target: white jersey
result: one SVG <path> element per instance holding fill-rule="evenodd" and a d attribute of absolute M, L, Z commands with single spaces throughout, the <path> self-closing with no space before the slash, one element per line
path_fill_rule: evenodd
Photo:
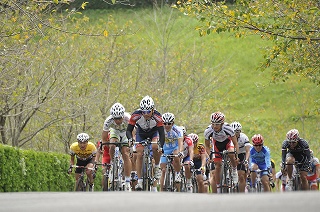
<path fill-rule="evenodd" d="M 127 128 L 131 115 L 129 113 L 125 112 L 124 114 L 123 121 L 120 125 L 117 125 L 114 120 L 114 119 L 111 115 L 107 117 L 104 123 L 103 130 L 104 131 L 110 131 L 110 129 L 112 129 L 116 131 L 121 137 L 125 136 Z"/>
<path fill-rule="evenodd" d="M 204 136 L 206 140 L 210 140 L 210 138 L 218 142 L 223 142 L 230 138 L 231 137 L 235 135 L 233 128 L 227 123 L 225 123 L 222 125 L 222 129 L 218 132 L 215 132 L 211 125 L 208 126 L 204 132 Z"/>
<path fill-rule="evenodd" d="M 246 153 L 246 146 L 250 146 L 249 147 L 251 146 L 249 140 L 249 139 L 246 134 L 242 133 L 240 133 L 240 136 L 237 141 L 238 141 L 239 149 L 239 153 Z"/>

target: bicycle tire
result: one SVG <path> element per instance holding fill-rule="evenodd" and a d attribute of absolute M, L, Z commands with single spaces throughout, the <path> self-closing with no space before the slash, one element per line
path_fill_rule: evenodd
<path fill-rule="evenodd" d="M 102 176 L 104 177 L 103 186 L 103 191 L 109 191 L 110 187 L 109 177 L 109 173 L 106 173 Z M 109 172 L 109 170 L 106 170 L 106 172 Z"/>
<path fill-rule="evenodd" d="M 192 176 L 192 183 L 193 189 L 193 193 L 198 193 L 199 192 L 198 189 L 198 183 L 196 177 L 196 173 L 194 172 Z"/>
<path fill-rule="evenodd" d="M 85 191 L 85 187 L 83 179 L 83 176 L 80 176 L 76 183 L 76 186 L 75 191 Z"/>
<path fill-rule="evenodd" d="M 178 192 L 187 192 L 186 182 L 185 171 L 183 166 L 180 171 L 181 181 Z"/>
<path fill-rule="evenodd" d="M 149 170 L 147 169 L 149 169 L 148 164 L 148 158 L 146 154 L 144 154 L 143 157 L 143 165 L 142 169 L 143 173 L 142 177 L 143 179 L 143 190 L 146 191 L 150 191 L 150 190 L 149 186 L 150 187 L 149 183 L 148 174 Z"/>
<path fill-rule="evenodd" d="M 112 170 L 112 180 L 111 185 L 112 191 L 117 191 L 118 189 L 118 172 L 117 174 L 118 170 L 118 166 L 117 168 L 118 165 L 117 158 L 115 158 L 113 159 Z"/>
<path fill-rule="evenodd" d="M 175 177 L 173 169 L 172 164 L 167 164 L 165 179 L 165 189 L 163 190 L 167 191 L 172 192 L 176 189 L 174 188 L 175 186 L 174 181 Z"/>
<path fill-rule="evenodd" d="M 263 192 L 262 191 L 262 185 L 260 181 L 256 183 L 256 191 L 259 193 Z"/>
<path fill-rule="evenodd" d="M 223 169 L 221 171 L 220 185 L 221 193 L 229 193 L 229 188 L 227 176 L 228 168 L 227 170 L 227 166 L 224 161 L 223 165 Z"/>
<path fill-rule="evenodd" d="M 293 186 L 295 191 L 300 191 L 301 189 L 301 181 L 299 176 L 298 176 L 294 178 L 293 182 Z"/>

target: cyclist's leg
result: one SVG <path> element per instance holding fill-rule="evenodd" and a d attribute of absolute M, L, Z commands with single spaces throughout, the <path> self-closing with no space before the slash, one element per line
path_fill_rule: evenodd
<path fill-rule="evenodd" d="M 150 146 L 152 146 L 152 150 L 153 158 L 155 163 L 154 170 L 154 178 L 158 180 L 161 176 L 160 162 L 160 158 L 162 153 L 158 151 L 158 144 L 154 143 Z M 156 132 L 151 135 L 150 135 L 152 142 L 158 142 L 159 138 L 158 132 Z"/>
<path fill-rule="evenodd" d="M 263 191 L 266 192 L 270 192 L 270 188 L 269 173 L 270 172 L 266 171 L 268 168 L 266 164 L 261 164 L 258 166 L 261 171 L 260 175 L 261 179 L 261 182 L 263 187 Z"/>
<path fill-rule="evenodd" d="M 295 159 L 291 153 L 287 153 L 286 158 L 286 163 L 289 164 L 293 164 L 295 163 Z M 293 170 L 293 165 L 286 165 L 287 174 L 290 181 L 291 178 L 292 180 Z"/>
<path fill-rule="evenodd" d="M 215 166 L 213 162 L 211 162 L 210 169 L 210 178 L 209 180 L 211 185 L 211 189 L 212 193 L 217 193 L 217 185 L 215 175 Z"/>
<path fill-rule="evenodd" d="M 125 186 L 127 191 L 130 190 L 128 191 L 132 190 L 130 188 L 131 175 L 132 165 L 130 155 L 130 149 L 128 145 L 123 145 L 121 148 L 121 152 L 124 163 L 124 168 Z M 128 139 L 126 137 L 122 137 L 121 142 L 128 142 Z"/>
<path fill-rule="evenodd" d="M 251 188 L 255 188 L 256 180 L 257 175 L 255 171 L 258 170 L 258 165 L 254 163 L 251 163 L 250 166 L 250 170 L 251 174 L 250 172 L 251 182 Z"/>
<path fill-rule="evenodd" d="M 110 143 L 114 143 L 119 142 L 120 138 L 115 129 L 111 128 L 109 134 L 110 138 L 109 141 Z M 109 145 L 109 153 L 112 160 L 114 156 L 115 148 L 117 146 L 113 145 Z"/>
<path fill-rule="evenodd" d="M 94 179 L 93 175 L 94 171 L 92 170 L 91 169 L 95 167 L 94 166 L 93 161 L 94 163 L 93 157 L 92 159 L 85 161 L 87 162 L 86 167 L 86 168 L 90 168 L 90 169 L 86 169 L 86 174 L 88 178 L 90 184 L 92 185 L 94 183 Z"/>
<path fill-rule="evenodd" d="M 241 153 L 240 155 L 239 153 L 240 164 L 237 165 L 238 174 L 239 178 L 238 184 L 239 192 L 245 192 L 246 180 L 246 168 L 244 163 L 245 157 L 245 153 Z"/>
<path fill-rule="evenodd" d="M 203 193 L 204 191 L 203 176 L 201 172 L 200 171 L 196 171 L 196 179 L 198 187 L 198 193 Z M 194 163 L 195 169 L 200 169 L 202 164 L 201 160 L 194 160 Z"/>
<path fill-rule="evenodd" d="M 222 169 L 221 165 L 222 159 L 220 154 L 213 154 L 213 158 L 215 169 L 215 178 L 216 182 L 217 192 L 218 193 L 221 191 L 220 187 L 221 175 L 221 169 Z M 214 140 L 213 139 L 214 152 L 222 152 L 225 148 L 225 144 L 222 142 L 218 142 Z"/>
<path fill-rule="evenodd" d="M 307 172 L 305 171 L 300 171 L 301 185 L 301 189 L 304 190 L 309 190 L 309 187 L 307 177 Z"/>
<path fill-rule="evenodd" d="M 142 188 L 143 178 L 142 173 L 143 161 L 143 157 L 144 147 L 140 144 L 136 144 L 136 167 L 138 178 L 138 182 L 136 186 L 138 189 Z M 142 139 L 145 139 L 144 134 L 143 136 L 139 130 L 137 130 L 136 137 L 136 142 L 140 142 L 144 140 Z"/>
<path fill-rule="evenodd" d="M 160 160 L 161 175 L 160 180 L 160 191 L 163 191 L 164 185 L 165 176 L 166 172 L 167 158 L 163 156 L 162 156 Z"/>

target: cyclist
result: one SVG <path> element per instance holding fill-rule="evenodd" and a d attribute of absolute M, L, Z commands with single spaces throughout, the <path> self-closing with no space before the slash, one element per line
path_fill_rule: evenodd
<path fill-rule="evenodd" d="M 264 145 L 264 140 L 263 136 L 259 134 L 255 134 L 252 138 L 252 141 L 253 145 L 250 150 L 250 165 L 249 165 L 251 173 L 251 187 L 252 185 L 251 191 L 255 191 L 256 189 L 255 184 L 257 175 L 255 171 L 259 169 L 261 170 L 260 174 L 264 193 L 265 192 L 270 192 L 270 188 L 269 175 L 271 172 L 271 166 L 270 151 L 268 147 Z"/>
<path fill-rule="evenodd" d="M 115 103 L 110 109 L 110 114 L 104 122 L 102 134 L 102 142 L 105 143 L 110 141 L 110 143 L 123 142 L 128 143 L 128 140 L 126 136 L 126 131 L 129 121 L 130 117 L 129 113 L 125 112 L 125 109 L 123 105 L 119 103 Z M 125 186 L 125 191 L 131 191 L 130 180 L 131 182 L 131 167 L 130 150 L 128 144 L 123 144 L 120 150 L 124 163 Z M 115 150 L 115 145 L 110 145 L 109 155 L 113 159 Z M 110 139 L 108 138 L 110 133 Z"/>
<path fill-rule="evenodd" d="M 247 168 L 249 159 L 250 151 L 250 147 L 251 147 L 248 136 L 242 132 L 242 125 L 238 122 L 233 122 L 230 124 L 234 130 L 235 134 L 236 135 L 239 147 L 239 155 L 238 153 L 240 163 L 239 163 L 237 167 L 239 180 L 238 186 L 239 190 L 239 192 L 245 192 L 246 181 L 247 175 Z"/>
<path fill-rule="evenodd" d="M 176 173 L 175 174 L 175 180 L 176 184 L 181 182 L 181 178 L 180 173 L 181 167 L 180 158 L 183 157 L 183 133 L 180 128 L 176 125 L 174 123 L 175 118 L 174 114 L 167 112 L 162 115 L 163 125 L 164 123 L 165 135 L 165 142 L 163 146 L 163 150 L 164 154 L 169 155 L 180 155 L 180 157 L 175 157 L 173 160 L 173 166 Z M 162 174 L 160 180 L 160 186 L 161 192 L 163 189 L 164 181 L 167 162 L 167 158 L 163 155 L 160 160 L 160 167 L 162 171 Z"/>
<path fill-rule="evenodd" d="M 190 158 L 193 164 L 195 169 L 199 169 L 202 171 L 196 171 L 197 176 L 196 178 L 198 185 L 198 192 L 200 193 L 204 193 L 204 181 L 203 177 L 206 171 L 206 161 L 207 157 L 206 150 L 204 145 L 199 143 L 199 137 L 197 134 L 193 133 L 192 133 L 187 136 L 190 137 L 192 139 L 194 148 L 193 149 L 193 156 L 194 157 Z"/>
<path fill-rule="evenodd" d="M 140 109 L 132 113 L 127 129 L 127 137 L 133 142 L 132 132 L 136 125 L 136 142 L 140 142 L 145 139 L 150 138 L 154 142 L 160 141 L 160 150 L 157 144 L 152 144 L 152 150 L 155 163 L 154 176 L 157 180 L 161 177 L 160 163 L 161 149 L 163 147 L 165 135 L 162 118 L 161 114 L 155 109 L 153 99 L 149 96 L 145 96 L 140 102 Z M 138 178 L 138 182 L 136 186 L 136 190 L 141 190 L 143 181 L 142 176 L 142 172 L 143 146 L 138 144 L 136 147 L 136 152 L 137 157 L 136 162 L 136 166 Z M 156 184 L 152 190 L 157 191 Z"/>
<path fill-rule="evenodd" d="M 287 180 L 287 173 L 286 169 L 282 169 L 282 167 L 276 174 L 275 178 L 276 182 L 276 191 L 283 192 L 285 191 L 285 188 Z M 282 164 L 279 165 L 282 166 Z M 281 183 L 281 187 L 280 185 Z"/>
<path fill-rule="evenodd" d="M 97 152 L 95 145 L 91 142 L 89 142 L 89 135 L 86 133 L 81 133 L 77 135 L 77 142 L 74 142 L 70 147 L 70 153 L 69 153 L 71 157 L 70 160 L 70 167 L 68 171 L 69 175 L 72 171 L 72 169 L 75 164 L 75 156 L 76 158 L 76 165 L 78 166 L 82 166 L 88 168 L 94 168 L 94 163 L 96 155 L 96 150 Z M 89 190 L 93 191 L 94 183 L 93 171 L 89 169 L 86 169 L 86 174 L 89 180 Z M 75 173 L 76 183 L 79 178 L 80 174 L 83 170 L 80 168 L 76 168 Z"/>
<path fill-rule="evenodd" d="M 193 191 L 193 186 L 191 180 L 191 174 L 190 167 L 194 165 L 193 161 L 190 160 L 190 158 L 193 158 L 193 149 L 194 147 L 192 139 L 188 136 L 187 137 L 186 128 L 183 126 L 179 127 L 182 129 L 183 135 L 183 153 L 184 157 L 182 162 L 183 162 L 185 170 L 186 184 L 187 191 L 188 193 L 192 193 Z"/>
<path fill-rule="evenodd" d="M 300 170 L 300 175 L 302 186 L 302 190 L 308 190 L 307 172 L 308 172 L 310 165 L 310 151 L 308 142 L 304 139 L 299 137 L 299 131 L 296 129 L 292 129 L 287 132 L 286 136 L 286 140 L 283 141 L 282 146 L 282 160 L 283 168 L 287 168 L 288 178 L 287 187 L 286 185 L 286 190 L 291 191 L 293 188 L 292 173 L 293 175 L 293 165 L 286 165 L 286 163 L 290 164 L 294 164 L 296 162 L 295 161 L 299 163 L 298 166 Z"/>
<path fill-rule="evenodd" d="M 310 190 L 319 190 L 317 181 L 319 178 L 320 168 L 319 159 L 316 157 L 314 157 L 313 152 L 314 151 L 310 150 L 311 161 L 310 162 L 311 166 L 309 171 L 307 175 L 307 179 L 309 184 Z"/>
<path fill-rule="evenodd" d="M 238 159 L 239 147 L 236 136 L 232 127 L 227 123 L 225 123 L 225 115 L 220 112 L 215 112 L 211 114 L 211 125 L 208 126 L 204 132 L 206 150 L 208 155 L 210 155 L 210 142 L 212 139 L 213 152 L 221 152 L 224 150 L 228 150 L 228 152 L 232 152 L 236 151 L 235 154 L 229 154 L 231 162 L 232 168 L 232 176 L 236 184 L 238 181 L 238 175 L 237 171 Z M 221 161 L 222 161 L 221 154 L 215 153 L 213 156 L 215 167 L 215 176 L 214 178 L 217 184 L 217 191 L 220 192 L 220 183 Z"/>

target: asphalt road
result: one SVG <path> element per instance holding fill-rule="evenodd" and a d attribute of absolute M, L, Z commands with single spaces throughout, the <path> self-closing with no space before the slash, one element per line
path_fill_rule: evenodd
<path fill-rule="evenodd" d="M 22 212 L 51 212 L 75 211 L 79 212 L 86 211 L 94 212 L 97 211 L 120 212 L 139 212 L 143 211 L 156 212 L 171 212 L 190 211 L 199 212 L 228 211 L 247 212 L 256 211 L 261 212 L 266 211 L 270 212 L 287 211 L 293 212 L 298 211 L 310 212 L 319 211 L 320 207 L 320 192 L 309 192 L 301 192 L 257 194 L 250 193 L 244 194 L 204 194 L 172 193 L 128 192 L 45 192 L 28 192 L 6 193 L 0 193 L 0 211 L 13 212 L 17 211 Z"/>

